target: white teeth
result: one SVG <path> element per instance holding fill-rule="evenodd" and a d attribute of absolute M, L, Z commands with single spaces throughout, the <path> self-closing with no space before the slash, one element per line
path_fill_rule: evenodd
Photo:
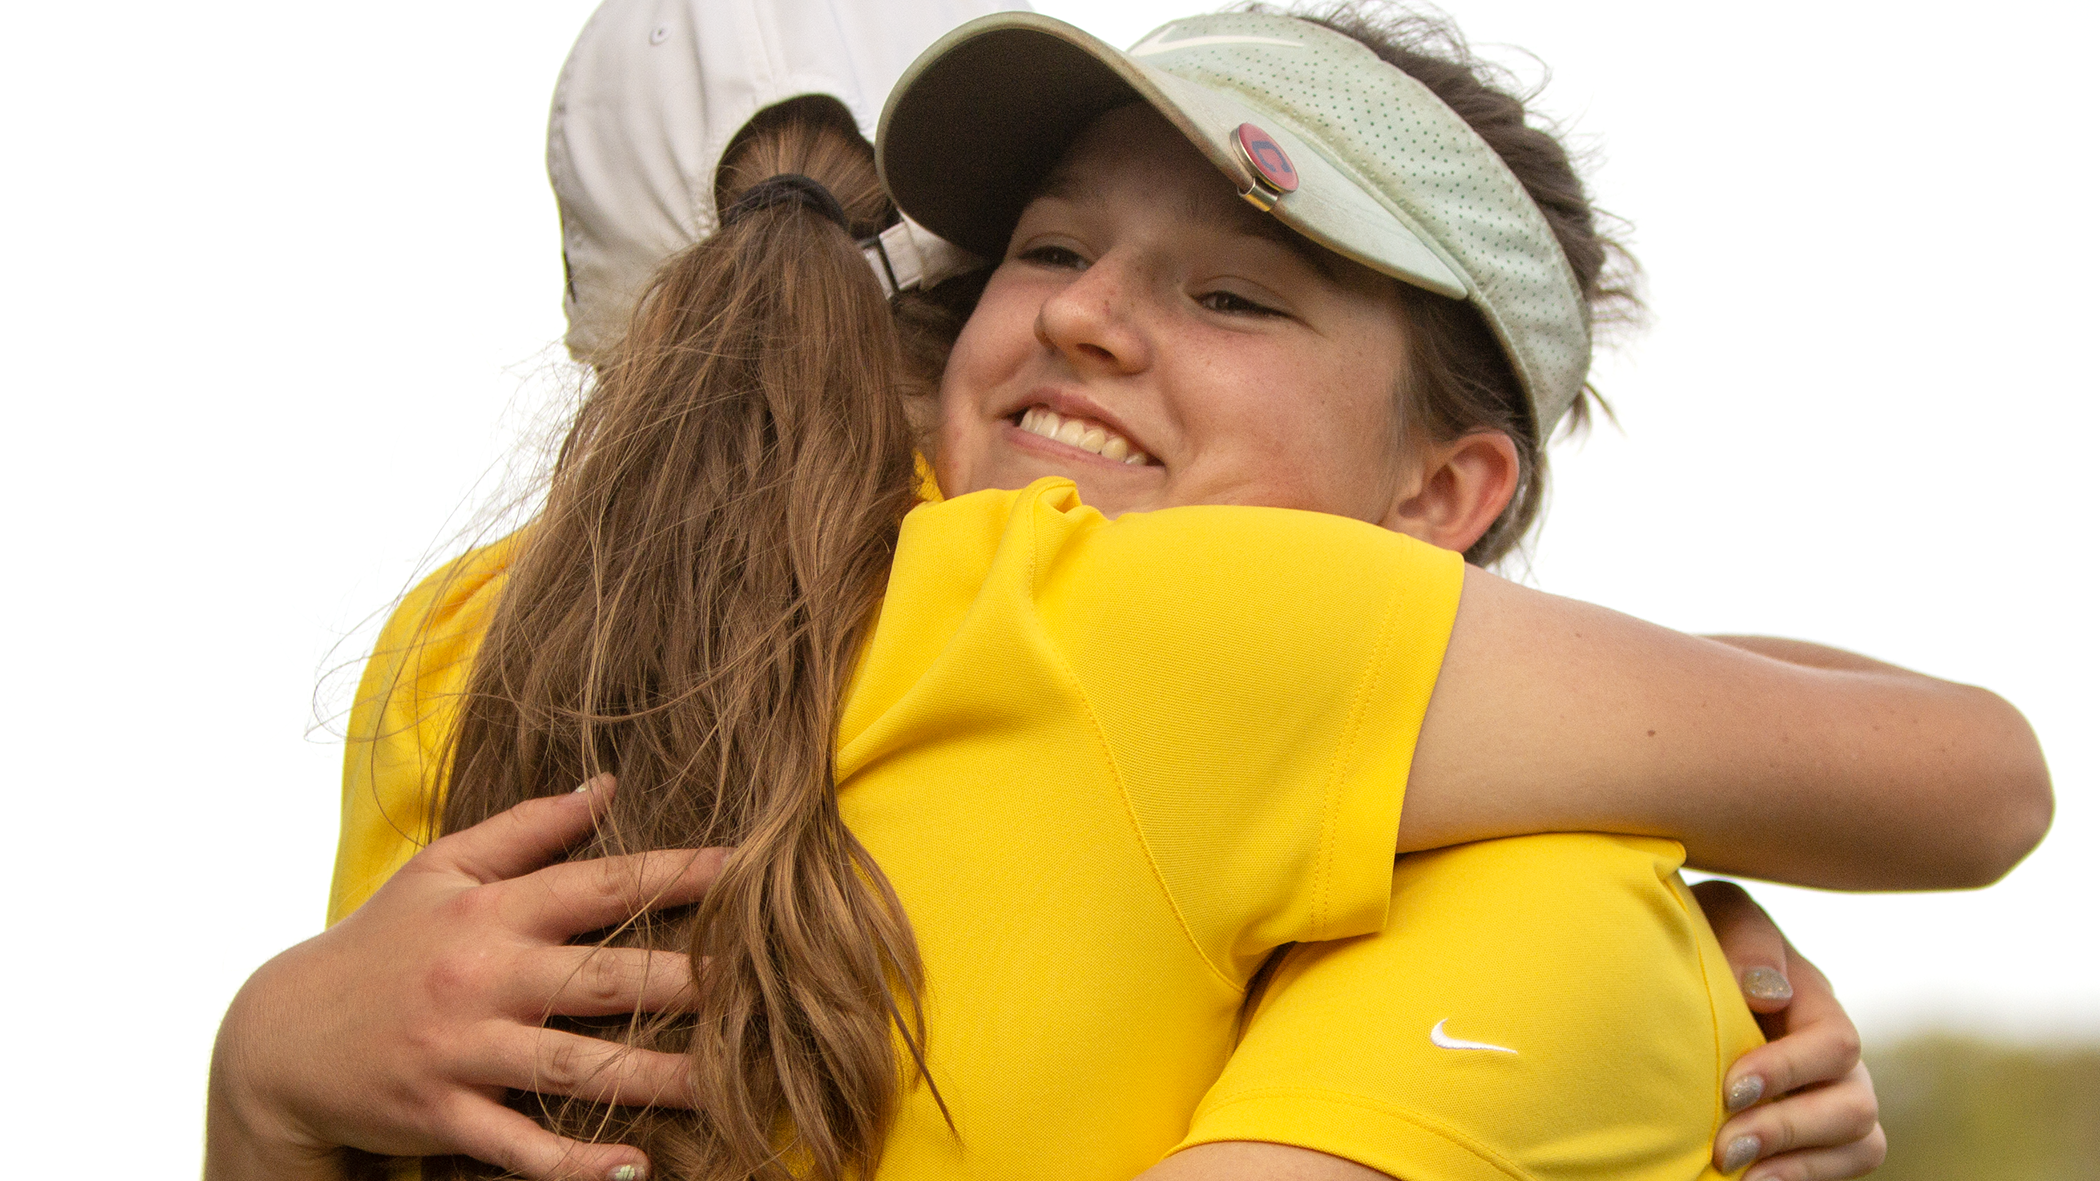
<path fill-rule="evenodd" d="M 1096 423 L 1078 417 L 1066 418 L 1044 407 L 1032 407 L 1021 415 L 1019 426 L 1025 431 L 1071 445 L 1129 466 L 1141 466 L 1150 462 L 1150 456 L 1133 448 L 1127 440 Z"/>

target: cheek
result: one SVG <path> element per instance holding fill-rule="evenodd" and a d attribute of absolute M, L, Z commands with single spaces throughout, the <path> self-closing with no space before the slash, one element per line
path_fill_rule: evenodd
<path fill-rule="evenodd" d="M 990 387 L 1018 365 L 1032 350 L 1034 343 L 1034 309 L 1012 282 L 1002 282 L 996 274 L 958 335 L 942 377 L 940 391 L 943 405 L 960 407 L 983 401 L 990 393 Z"/>
<path fill-rule="evenodd" d="M 1019 370 L 1033 341 L 1032 321 L 1022 320 L 1010 290 L 1002 290 L 995 278 L 958 336 L 940 380 L 937 399 L 939 420 L 935 434 L 933 460 L 940 486 L 952 496 L 974 488 L 981 482 L 978 469 L 997 423 L 992 421 L 991 410 L 1003 384 Z"/>
<path fill-rule="evenodd" d="M 974 317 L 965 324 L 950 352 L 939 386 L 939 396 L 944 432 L 960 424 L 958 420 L 969 417 L 973 407 L 985 400 L 998 367 L 994 340 L 979 317 Z"/>
<path fill-rule="evenodd" d="M 1304 356 L 1251 373 L 1255 380 L 1242 383 L 1236 414 L 1250 426 L 1301 457 L 1309 454 L 1330 463 L 1347 460 L 1354 466 L 1396 450 L 1398 427 L 1393 377 L 1377 358 L 1330 355 Z"/>
<path fill-rule="evenodd" d="M 1331 404 L 1328 418 L 1345 432 L 1335 443 L 1345 448 L 1357 470 L 1375 472 L 1387 477 L 1406 463 L 1401 402 L 1408 362 L 1405 340 L 1396 310 L 1389 320 L 1383 317 L 1367 322 L 1356 335 L 1352 347 L 1335 350 L 1329 385 Z"/>
<path fill-rule="evenodd" d="M 1366 519 L 1381 515 L 1405 464 L 1396 396 L 1398 374 L 1383 351 L 1329 346 L 1268 371 L 1268 385 L 1243 391 L 1241 437 L 1256 449 L 1250 460 L 1267 473 L 1264 481 L 1295 502 L 1291 505 Z"/>
<path fill-rule="evenodd" d="M 967 375 L 970 360 L 959 339 L 942 379 L 937 400 L 938 419 L 931 443 L 936 480 L 946 495 L 952 496 L 974 485 L 973 461 L 982 448 L 981 441 L 974 438 L 970 426 L 979 416 L 974 413 Z"/>

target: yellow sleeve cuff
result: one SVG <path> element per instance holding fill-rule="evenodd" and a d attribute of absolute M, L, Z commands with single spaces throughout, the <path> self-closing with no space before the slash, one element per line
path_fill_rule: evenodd
<path fill-rule="evenodd" d="M 1309 1089 L 1274 1089 L 1242 1094 L 1205 1111 L 1199 1127 L 1174 1150 L 1223 1141 L 1274 1141 L 1276 1129 L 1291 1128 L 1299 1142 L 1318 1143 L 1319 1150 L 1409 1181 L 1530 1181 L 1530 1174 L 1433 1118 L 1350 1094 Z"/>
<path fill-rule="evenodd" d="M 1377 634 L 1379 649 L 1368 662 L 1330 775 L 1321 872 L 1312 911 L 1312 941 L 1344 938 L 1382 930 L 1387 923 L 1400 816 L 1416 743 L 1454 626 L 1465 567 L 1460 555 L 1423 544 L 1401 547 L 1388 574 L 1393 589 Z"/>

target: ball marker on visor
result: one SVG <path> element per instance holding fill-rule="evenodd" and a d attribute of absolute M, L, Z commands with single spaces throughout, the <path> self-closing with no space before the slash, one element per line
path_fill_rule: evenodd
<path fill-rule="evenodd" d="M 1233 140 L 1252 175 L 1252 184 L 1239 195 L 1264 212 L 1269 212 L 1283 195 L 1298 190 L 1299 176 L 1288 155 L 1270 135 L 1252 123 L 1241 123 L 1235 131 Z"/>

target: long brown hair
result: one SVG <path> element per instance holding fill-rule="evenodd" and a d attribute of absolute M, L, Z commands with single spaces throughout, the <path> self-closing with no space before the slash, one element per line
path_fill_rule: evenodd
<path fill-rule="evenodd" d="M 718 188 L 724 206 L 757 181 L 786 172 L 814 178 L 839 199 L 852 231 L 799 204 L 750 211 L 664 265 L 561 447 L 544 509 L 529 527 L 474 667 L 453 749 L 442 828 L 456 832 L 529 797 L 567 790 L 601 771 L 616 772 L 621 786 L 596 838 L 573 857 L 678 847 L 735 846 L 705 902 L 689 912 L 626 926 L 607 941 L 688 951 L 701 1005 L 697 1016 L 566 1023 L 634 1045 L 689 1055 L 698 1112 L 520 1097 L 520 1106 L 569 1136 L 622 1139 L 646 1150 L 660 1177 L 715 1179 L 805 1175 L 832 1180 L 872 1171 L 910 1069 L 898 1042 L 922 1065 L 921 964 L 903 911 L 880 869 L 840 819 L 833 764 L 839 705 L 890 570 L 899 523 L 914 501 L 912 386 L 889 307 L 854 242 L 888 214 L 868 149 L 837 105 L 809 99 L 761 115 L 726 156 Z"/>

